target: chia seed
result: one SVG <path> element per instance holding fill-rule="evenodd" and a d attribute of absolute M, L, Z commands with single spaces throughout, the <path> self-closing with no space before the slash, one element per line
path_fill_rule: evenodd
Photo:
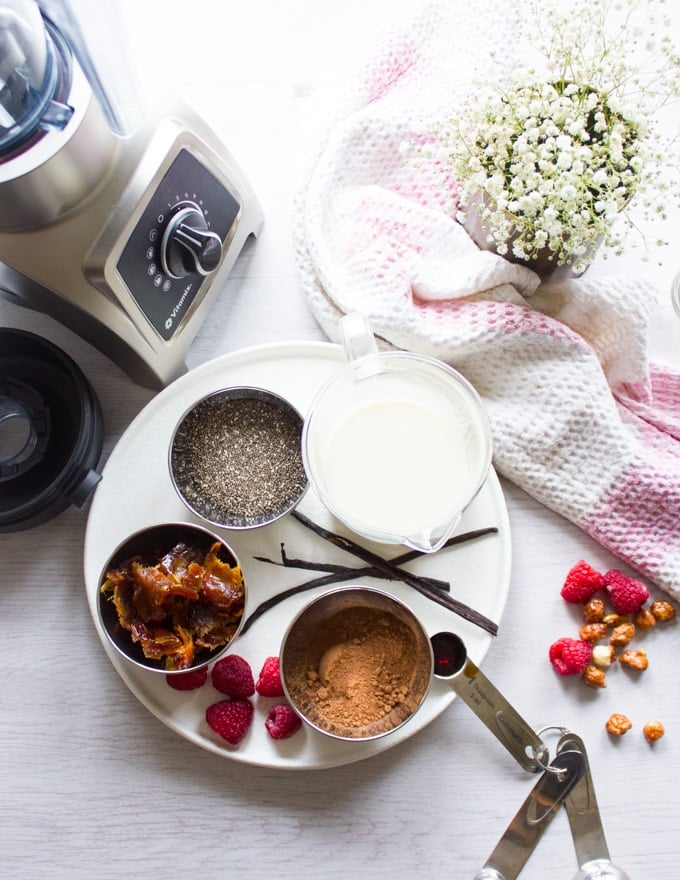
<path fill-rule="evenodd" d="M 267 524 L 290 510 L 303 494 L 307 483 L 301 456 L 302 419 L 292 406 L 277 396 L 258 389 L 229 389 L 210 396 L 199 402 L 184 418 L 177 429 L 171 451 L 171 470 L 177 490 L 191 509 L 212 523 L 226 527 L 245 528 Z"/>

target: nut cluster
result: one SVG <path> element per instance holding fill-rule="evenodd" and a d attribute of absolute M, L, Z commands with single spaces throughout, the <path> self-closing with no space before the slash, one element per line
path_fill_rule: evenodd
<path fill-rule="evenodd" d="M 559 642 L 572 642 L 572 668 L 559 674 L 582 674 L 584 682 L 591 688 L 606 688 L 608 671 L 617 664 L 640 674 L 650 666 L 647 651 L 632 644 L 637 636 L 675 618 L 677 613 L 673 604 L 665 599 L 650 601 L 649 593 L 645 585 L 614 570 L 602 575 L 582 559 L 569 571 L 560 594 L 568 603 L 581 605 L 583 621 L 578 633 L 578 640 L 563 639 Z M 628 717 L 618 712 L 610 716 L 605 725 L 607 732 L 619 738 L 634 726 Z M 643 733 L 648 742 L 652 743 L 664 736 L 665 730 L 661 721 L 655 720 L 644 724 Z"/>
<path fill-rule="evenodd" d="M 614 713 L 609 718 L 605 726 L 607 731 L 611 734 L 617 736 L 622 736 L 629 730 L 632 728 L 632 723 L 628 717 L 622 714 Z"/>
<path fill-rule="evenodd" d="M 645 650 L 628 648 L 638 632 L 650 630 L 660 622 L 672 620 L 676 615 L 675 609 L 671 603 L 665 600 L 653 601 L 649 607 L 643 606 L 634 615 L 623 615 L 616 612 L 607 612 L 605 601 L 599 598 L 592 598 L 583 604 L 583 615 L 584 623 L 579 630 L 579 638 L 593 646 L 591 663 L 587 665 L 583 675 L 585 681 L 590 687 L 603 688 L 607 686 L 606 680 L 607 670 L 616 662 L 640 673 L 649 667 L 649 659 Z M 623 649 L 621 653 L 617 654 L 617 649 Z"/>
<path fill-rule="evenodd" d="M 631 721 L 625 714 L 615 713 L 610 716 L 605 725 L 607 732 L 614 736 L 622 736 L 633 726 Z M 662 738 L 665 733 L 665 728 L 662 722 L 657 720 L 653 720 L 645 724 L 643 728 L 643 734 L 649 743 L 653 743 Z"/>

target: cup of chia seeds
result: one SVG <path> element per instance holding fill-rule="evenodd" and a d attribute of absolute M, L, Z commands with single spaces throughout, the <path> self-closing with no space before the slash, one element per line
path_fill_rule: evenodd
<path fill-rule="evenodd" d="M 186 411 L 178 423 L 171 441 L 169 453 L 169 469 L 174 486 L 180 498 L 191 511 L 214 526 L 230 529 L 250 529 L 270 524 L 292 510 L 302 498 L 308 486 L 301 454 L 302 416 L 287 400 L 268 390 L 256 387 L 235 386 L 216 391 L 201 399 Z"/>

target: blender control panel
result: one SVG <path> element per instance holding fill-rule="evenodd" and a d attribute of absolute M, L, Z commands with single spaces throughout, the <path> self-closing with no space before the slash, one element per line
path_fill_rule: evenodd
<path fill-rule="evenodd" d="M 117 268 L 123 281 L 153 327 L 166 341 L 172 338 L 197 296 L 205 279 L 217 269 L 222 260 L 223 248 L 227 247 L 242 207 L 233 194 L 188 150 L 182 149 L 174 160 L 147 204 L 120 257 Z"/>

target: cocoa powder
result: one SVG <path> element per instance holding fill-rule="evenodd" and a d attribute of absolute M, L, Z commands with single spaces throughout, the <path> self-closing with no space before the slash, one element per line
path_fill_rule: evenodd
<path fill-rule="evenodd" d="M 410 627 L 391 613 L 366 607 L 352 607 L 339 612 L 315 630 L 304 650 L 289 686 L 292 696 L 318 726 L 343 735 L 363 735 L 367 726 L 378 724 L 385 730 L 395 726 L 416 709 L 422 693 L 414 693 L 413 684 L 417 661 L 417 639 Z"/>

